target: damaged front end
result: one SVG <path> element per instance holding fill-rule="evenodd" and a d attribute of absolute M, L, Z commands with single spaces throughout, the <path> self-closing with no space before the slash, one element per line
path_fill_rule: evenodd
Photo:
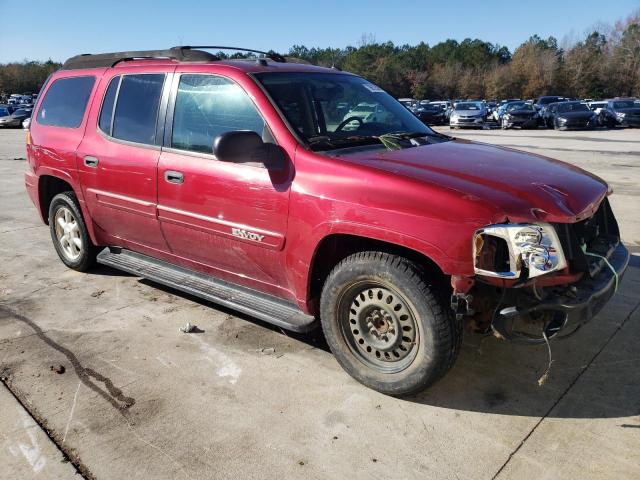
<path fill-rule="evenodd" d="M 568 336 L 596 315 L 614 294 L 629 262 L 629 253 L 620 240 L 619 228 L 606 197 L 592 216 L 576 223 L 504 224 L 488 226 L 477 231 L 473 238 L 474 278 L 452 276 L 453 295 L 451 305 L 456 314 L 470 319 L 471 328 L 480 331 L 493 331 L 498 337 L 521 343 L 533 344 L 544 343 L 549 339 Z"/>

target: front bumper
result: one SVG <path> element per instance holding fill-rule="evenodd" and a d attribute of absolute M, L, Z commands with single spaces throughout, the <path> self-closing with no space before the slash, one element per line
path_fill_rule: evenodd
<path fill-rule="evenodd" d="M 484 119 L 481 117 L 473 117 L 471 118 L 450 118 L 450 126 L 455 127 L 473 127 L 475 128 L 484 126 Z"/>
<path fill-rule="evenodd" d="M 589 321 L 599 312 L 615 293 L 629 263 L 630 255 L 625 246 L 620 242 L 608 257 L 608 261 L 612 268 L 605 266 L 594 278 L 587 275 L 578 282 L 555 289 L 552 295 L 541 301 L 528 305 L 507 307 L 502 309 L 497 313 L 492 325 L 497 332 L 507 339 L 522 343 L 540 343 L 545 339 L 535 340 L 523 337 L 511 338 L 507 326 L 508 322 L 518 316 L 533 315 L 549 312 L 553 312 L 557 314 L 551 329 L 547 331 L 548 339 L 562 332 L 572 332 Z"/>
<path fill-rule="evenodd" d="M 582 120 L 578 119 L 571 119 L 567 120 L 557 120 L 558 130 L 573 130 L 592 129 L 597 127 L 598 123 L 597 119 Z"/>
<path fill-rule="evenodd" d="M 507 128 L 517 127 L 526 128 L 533 128 L 537 127 L 539 122 L 538 117 L 526 118 L 515 118 L 511 117 L 506 123 Z"/>

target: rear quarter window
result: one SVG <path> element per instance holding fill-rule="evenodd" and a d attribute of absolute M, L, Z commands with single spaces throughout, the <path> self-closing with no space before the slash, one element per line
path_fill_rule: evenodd
<path fill-rule="evenodd" d="M 42 125 L 75 128 L 79 127 L 84 116 L 89 98 L 95 82 L 95 77 L 91 76 L 61 78 L 54 81 L 47 91 L 38 112 L 36 119 L 37 123 Z"/>

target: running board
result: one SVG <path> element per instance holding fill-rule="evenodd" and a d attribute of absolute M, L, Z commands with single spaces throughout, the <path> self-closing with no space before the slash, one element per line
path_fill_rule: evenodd
<path fill-rule="evenodd" d="M 142 277 L 152 281 L 187 293 L 244 313 L 289 330 L 296 332 L 306 332 L 316 327 L 317 323 L 314 317 L 303 313 L 298 307 L 279 298 L 236 285 L 157 259 L 125 249 L 112 249 L 106 248 L 97 255 L 98 263 Z"/>

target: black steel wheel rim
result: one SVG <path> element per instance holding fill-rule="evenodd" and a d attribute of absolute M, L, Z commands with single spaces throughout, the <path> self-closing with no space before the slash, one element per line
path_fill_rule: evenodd
<path fill-rule="evenodd" d="M 352 285 L 341 296 L 338 307 L 339 322 L 342 334 L 352 353 L 366 366 L 383 373 L 397 373 L 407 368 L 415 359 L 419 344 L 419 335 L 414 308 L 404 297 L 391 286 L 376 282 L 365 282 Z"/>

